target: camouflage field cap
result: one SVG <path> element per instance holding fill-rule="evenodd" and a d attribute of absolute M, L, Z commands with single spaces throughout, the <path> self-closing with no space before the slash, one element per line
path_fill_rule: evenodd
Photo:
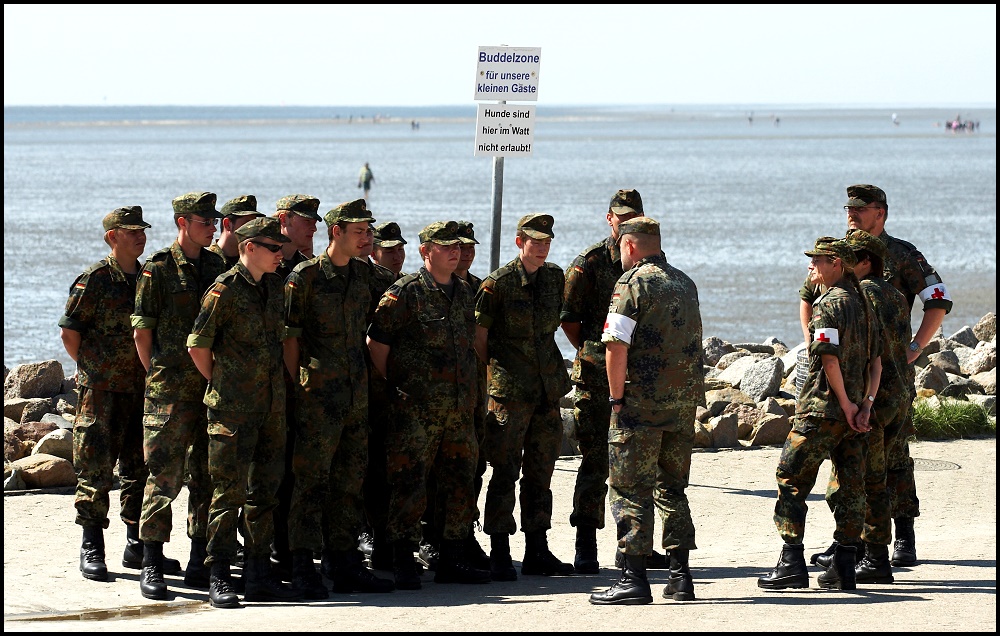
<path fill-rule="evenodd" d="M 298 194 L 284 196 L 278 200 L 276 208 L 278 212 L 285 211 L 292 212 L 300 216 L 318 221 L 322 219 L 318 214 L 318 210 L 320 203 L 319 199 L 310 195 Z"/>
<path fill-rule="evenodd" d="M 261 216 L 250 221 L 241 226 L 235 233 L 239 237 L 241 242 L 245 240 L 256 238 L 268 238 L 281 243 L 287 243 L 292 240 L 281 232 L 281 223 L 276 219 L 271 217 Z"/>
<path fill-rule="evenodd" d="M 848 200 L 844 207 L 864 207 L 874 203 L 878 203 L 887 204 L 886 195 L 883 190 L 873 185 L 867 184 L 857 184 L 846 187 Z"/>
<path fill-rule="evenodd" d="M 116 209 L 106 215 L 103 220 L 103 230 L 108 231 L 115 229 L 137 230 L 151 227 L 151 225 L 145 222 L 142 217 L 142 208 L 139 206 L 124 206 Z"/>
<path fill-rule="evenodd" d="M 619 227 L 619 236 L 624 236 L 630 234 L 645 234 L 655 236 L 660 236 L 660 223 L 654 219 L 642 216 L 644 217 L 638 217 L 622 222 Z"/>
<path fill-rule="evenodd" d="M 448 221 L 446 222 L 435 222 L 425 227 L 419 234 L 419 239 L 421 243 L 434 243 L 446 246 L 462 243 L 458 235 L 458 224 L 454 221 Z"/>
<path fill-rule="evenodd" d="M 857 259 L 852 248 L 846 240 L 828 236 L 817 238 L 813 249 L 803 252 L 808 256 L 826 256 L 840 258 L 847 269 L 853 269 L 857 263 Z"/>
<path fill-rule="evenodd" d="M 612 198 L 610 204 L 610 211 L 616 215 L 627 214 L 632 214 L 643 215 L 643 207 L 640 194 L 635 189 L 619 189 Z"/>
<path fill-rule="evenodd" d="M 458 229 L 458 236 L 463 244 L 479 244 L 479 241 L 475 237 L 473 223 L 468 221 L 460 220 L 457 221 Z"/>
<path fill-rule="evenodd" d="M 374 223 L 375 219 L 371 215 L 367 208 L 366 201 L 362 198 L 340 204 L 328 211 L 324 217 L 324 220 L 328 226 L 332 226 L 339 222 L 350 223 L 363 222 Z"/>
<path fill-rule="evenodd" d="M 553 238 L 554 236 L 553 228 L 554 220 L 552 215 L 537 213 L 524 216 L 518 221 L 517 228 L 517 232 L 522 232 L 530 238 L 538 239 Z"/>
<path fill-rule="evenodd" d="M 220 213 L 224 216 L 264 216 L 264 214 L 258 211 L 256 197 L 252 195 L 241 195 L 226 202 L 221 208 Z"/>
<path fill-rule="evenodd" d="M 222 218 L 222 216 L 215 207 L 217 198 L 215 193 L 208 192 L 192 192 L 179 196 L 173 199 L 172 203 L 174 216 L 182 216 L 191 214 L 200 216 L 206 218 Z"/>
<path fill-rule="evenodd" d="M 857 229 L 852 229 L 848 231 L 845 239 L 852 249 L 856 251 L 864 250 L 884 261 L 886 256 L 886 245 L 881 239 L 863 230 Z"/>
<path fill-rule="evenodd" d="M 394 222 L 387 222 L 374 227 L 374 242 L 376 246 L 388 248 L 408 244 L 401 234 L 401 230 L 398 224 Z"/>

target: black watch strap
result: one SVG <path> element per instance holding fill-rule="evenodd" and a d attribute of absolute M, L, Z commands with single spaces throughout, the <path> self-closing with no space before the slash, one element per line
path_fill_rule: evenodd
<path fill-rule="evenodd" d="M 609 396 L 609 402 L 612 406 L 617 405 L 623 405 L 624 403 L 624 398 L 615 398 L 611 396 Z"/>

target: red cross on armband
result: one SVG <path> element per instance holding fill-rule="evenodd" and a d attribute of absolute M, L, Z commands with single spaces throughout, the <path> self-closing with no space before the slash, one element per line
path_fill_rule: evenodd
<path fill-rule="evenodd" d="M 931 298 L 936 299 L 943 299 L 945 296 L 944 292 L 939 288 L 935 286 L 933 293 L 931 294 Z"/>

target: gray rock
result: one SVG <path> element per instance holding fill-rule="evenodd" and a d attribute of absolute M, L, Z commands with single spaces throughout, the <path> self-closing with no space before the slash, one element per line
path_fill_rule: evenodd
<path fill-rule="evenodd" d="M 762 415 L 764 414 L 787 415 L 787 413 L 785 409 L 777 399 L 773 397 L 769 397 L 758 403 L 758 408 Z"/>
<path fill-rule="evenodd" d="M 786 415 L 766 414 L 761 417 L 750 438 L 750 446 L 777 445 L 783 445 L 791 429 L 791 424 L 789 419 Z"/>
<path fill-rule="evenodd" d="M 4 399 L 23 398 L 50 398 L 62 392 L 62 386 L 64 378 L 63 367 L 57 360 L 49 360 L 41 362 L 17 365 L 4 380 Z"/>
<path fill-rule="evenodd" d="M 763 344 L 771 346 L 774 351 L 774 355 L 780 357 L 788 353 L 789 347 L 782 341 L 775 337 L 770 337 L 764 340 Z"/>
<path fill-rule="evenodd" d="M 754 343 L 739 343 L 732 345 L 738 350 L 744 350 L 753 353 L 762 353 L 771 356 L 775 355 L 775 351 L 773 346 L 769 345 Z"/>
<path fill-rule="evenodd" d="M 712 434 L 711 432 L 704 423 L 697 421 L 694 423 L 695 433 L 694 444 L 692 445 L 696 448 L 712 448 Z"/>
<path fill-rule="evenodd" d="M 977 338 L 981 341 L 988 341 L 996 338 L 996 317 L 993 312 L 989 312 L 980 319 L 972 329 Z"/>
<path fill-rule="evenodd" d="M 76 485 L 76 476 L 71 462 L 62 458 L 44 454 L 28 456 L 10 464 L 12 470 L 17 469 L 22 471 L 24 482 L 28 488 L 48 488 L 72 486 Z"/>
<path fill-rule="evenodd" d="M 748 439 L 751 434 L 758 419 L 759 419 L 760 413 L 756 406 L 742 404 L 730 403 L 724 410 L 722 415 L 735 414 L 738 419 L 737 435 L 739 439 Z"/>
<path fill-rule="evenodd" d="M 726 370 L 736 361 L 742 358 L 749 356 L 749 352 L 742 350 L 738 350 L 725 354 L 720 358 L 715 366 L 722 370 Z"/>
<path fill-rule="evenodd" d="M 731 362 L 718 377 L 718 379 L 726 382 L 735 388 L 739 388 L 745 373 L 749 368 L 755 364 L 756 360 L 753 356 L 747 354 Z M 727 354 L 731 356 L 736 354 Z M 755 404 L 757 400 L 753 400 Z"/>
<path fill-rule="evenodd" d="M 915 380 L 915 386 L 918 390 L 923 389 L 929 389 L 937 392 L 941 391 L 949 384 L 947 374 L 944 370 L 937 366 L 933 365 L 929 365 L 918 373 Z"/>
<path fill-rule="evenodd" d="M 580 454 L 579 446 L 576 436 L 576 421 L 573 409 L 561 408 L 560 411 L 563 427 L 563 438 L 559 456 L 571 456 Z"/>
<path fill-rule="evenodd" d="M 784 375 L 786 378 L 795 372 L 799 354 L 802 351 L 806 349 L 806 344 L 803 342 L 787 352 L 787 353 L 781 356 L 782 365 L 785 370 Z"/>
<path fill-rule="evenodd" d="M 738 433 L 739 420 L 736 414 L 728 413 L 711 419 L 707 427 L 710 431 L 712 436 L 712 446 L 715 448 L 733 448 L 740 447 Z"/>
<path fill-rule="evenodd" d="M 4 454 L 5 462 L 10 462 L 15 461 L 23 457 L 27 454 L 24 445 L 12 429 L 7 426 L 5 421 L 4 442 Z"/>
<path fill-rule="evenodd" d="M 948 339 L 974 349 L 980 340 L 974 332 L 969 326 L 965 326 L 954 334 L 949 337 Z"/>
<path fill-rule="evenodd" d="M 780 388 L 784 373 L 783 363 L 780 358 L 769 357 L 753 364 L 744 374 L 739 388 L 757 402 L 765 398 L 774 396 Z"/>
<path fill-rule="evenodd" d="M 736 389 L 728 387 L 724 389 L 707 391 L 705 395 L 706 402 L 706 406 L 711 410 L 716 407 L 711 406 L 716 402 L 722 402 L 724 405 L 730 403 L 736 403 L 745 404 L 751 406 L 756 406 L 756 402 L 744 393 Z M 713 417 L 719 414 L 715 413 Z"/>
<path fill-rule="evenodd" d="M 705 407 L 700 405 L 696 407 L 696 413 L 695 420 L 701 422 L 705 422 L 709 420 L 711 416 L 709 410 Z"/>
<path fill-rule="evenodd" d="M 735 348 L 729 343 L 717 337 L 712 336 L 703 340 L 703 350 L 705 358 L 705 364 L 714 367 L 724 355 L 735 351 Z"/>
<path fill-rule="evenodd" d="M 969 402 L 977 404 L 984 408 L 991 417 L 996 417 L 996 410 L 995 405 L 996 399 L 996 395 L 981 395 L 971 394 L 967 396 Z"/>
<path fill-rule="evenodd" d="M 69 376 L 63 379 L 62 389 L 61 393 L 71 393 L 76 394 L 78 387 L 77 380 L 75 376 Z"/>
<path fill-rule="evenodd" d="M 964 360 L 960 360 L 960 366 L 962 371 L 965 375 L 972 376 L 987 371 L 996 367 L 996 350 L 995 341 L 980 342 L 970 356 Z"/>
<path fill-rule="evenodd" d="M 983 388 L 983 393 L 987 395 L 996 395 L 996 369 L 994 368 L 989 371 L 980 373 L 975 375 L 970 378 Z"/>
<path fill-rule="evenodd" d="M 49 433 L 36 443 L 35 447 L 32 449 L 31 454 L 36 455 L 42 453 L 51 455 L 65 459 L 71 462 L 73 461 L 73 433 L 71 429 L 60 428 Z"/>
<path fill-rule="evenodd" d="M 4 486 L 4 491 L 6 492 L 10 491 L 27 490 L 27 485 L 25 484 L 21 470 L 17 469 L 12 469 L 8 475 L 5 475 Z"/>
<path fill-rule="evenodd" d="M 22 413 L 20 422 L 36 422 L 41 421 L 44 416 L 54 410 L 54 405 L 51 398 L 34 398 L 29 400 Z"/>
<path fill-rule="evenodd" d="M 7 418 L 12 419 L 19 422 L 23 413 L 25 407 L 31 400 L 24 398 L 14 398 L 16 399 L 4 400 L 4 417 Z"/>
<path fill-rule="evenodd" d="M 53 424 L 62 429 L 68 429 L 72 430 L 74 425 L 74 417 L 67 417 L 58 413 L 48 413 L 38 421 L 44 424 Z"/>
<path fill-rule="evenodd" d="M 957 374 L 961 373 L 961 368 L 958 356 L 953 350 L 946 350 L 929 356 L 930 361 L 930 365 L 938 368 L 948 373 Z"/>
<path fill-rule="evenodd" d="M 983 389 L 979 384 L 963 376 L 957 375 L 949 375 L 949 383 L 939 394 L 944 397 L 963 398 L 971 393 L 981 393 Z"/>

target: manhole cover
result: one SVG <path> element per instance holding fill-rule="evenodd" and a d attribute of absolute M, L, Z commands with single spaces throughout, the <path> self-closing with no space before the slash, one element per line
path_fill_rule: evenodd
<path fill-rule="evenodd" d="M 956 470 L 961 469 L 961 466 L 955 463 L 941 460 L 936 460 L 913 458 L 914 466 L 914 470 L 925 471 L 933 471 Z"/>

